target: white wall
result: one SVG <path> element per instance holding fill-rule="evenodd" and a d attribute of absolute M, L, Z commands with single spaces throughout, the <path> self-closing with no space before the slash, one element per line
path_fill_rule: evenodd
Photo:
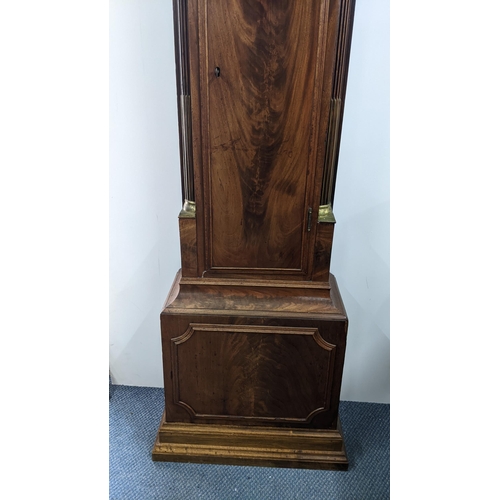
<path fill-rule="evenodd" d="M 348 340 L 341 399 L 389 403 L 389 304 L 390 300 L 389 277 L 389 0 L 357 0 L 353 34 L 335 200 L 333 209 L 337 222 L 335 229 L 331 271 L 336 276 L 349 317 Z"/>
<path fill-rule="evenodd" d="M 175 71 L 171 1 L 165 0 L 110 0 L 110 369 L 114 383 L 127 385 L 163 386 L 161 348 L 159 329 L 159 314 L 174 276 L 180 265 L 179 241 L 177 217 L 181 203 L 176 104 Z"/>
<path fill-rule="evenodd" d="M 110 0 L 110 369 L 114 384 L 162 387 L 163 383 L 159 321 L 159 313 L 180 263 L 177 217 L 181 205 L 172 16 L 172 6 L 169 0 Z M 360 401 L 389 402 L 389 34 L 389 0 L 358 0 L 357 4 L 334 211 L 337 220 L 331 270 L 337 277 L 350 320 L 342 399 Z"/>

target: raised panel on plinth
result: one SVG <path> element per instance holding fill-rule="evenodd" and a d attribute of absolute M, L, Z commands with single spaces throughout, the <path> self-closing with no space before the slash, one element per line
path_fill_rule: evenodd
<path fill-rule="evenodd" d="M 315 415 L 330 409 L 336 346 L 325 341 L 321 336 L 317 328 L 303 328 L 208 324 L 191 324 L 184 334 L 171 340 L 173 403 L 182 407 L 195 422 L 204 419 L 215 419 L 235 421 L 252 421 L 264 423 L 309 423 Z"/>

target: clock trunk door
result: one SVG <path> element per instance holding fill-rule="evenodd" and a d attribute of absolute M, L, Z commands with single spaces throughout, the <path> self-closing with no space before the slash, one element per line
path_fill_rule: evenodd
<path fill-rule="evenodd" d="M 275 276 L 293 274 L 308 277 L 312 212 L 313 166 L 310 152 L 314 149 L 312 133 L 317 127 L 318 80 L 315 76 L 318 54 L 318 41 L 325 2 L 314 0 L 200 0 L 205 9 L 206 56 L 199 59 L 207 63 L 201 72 L 207 78 L 206 93 L 201 95 L 202 123 L 205 157 L 205 204 L 206 264 L 209 272 L 271 274 Z"/>

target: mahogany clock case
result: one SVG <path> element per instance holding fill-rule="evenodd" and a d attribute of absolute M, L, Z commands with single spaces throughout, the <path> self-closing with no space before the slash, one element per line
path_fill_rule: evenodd
<path fill-rule="evenodd" d="M 165 391 L 165 410 L 153 450 L 153 460 L 339 469 L 348 467 L 338 410 L 347 333 L 347 317 L 335 279 L 329 272 L 335 218 L 332 211 L 354 8 L 352 0 L 174 0 L 174 17 L 182 181 L 184 205 L 179 216 L 182 267 L 176 277 L 161 316 L 161 327 Z"/>

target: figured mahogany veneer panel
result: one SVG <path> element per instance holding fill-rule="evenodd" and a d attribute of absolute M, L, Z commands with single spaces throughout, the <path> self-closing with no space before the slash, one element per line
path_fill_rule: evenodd
<path fill-rule="evenodd" d="M 307 272 L 308 248 L 311 233 L 307 231 L 307 213 L 312 185 L 307 173 L 315 170 L 311 155 L 312 133 L 316 129 L 319 86 L 316 76 L 325 7 L 324 2 L 317 0 L 228 0 L 220 3 L 200 0 L 205 12 L 206 54 L 201 54 L 201 64 L 206 63 L 206 94 L 201 94 L 208 106 L 202 112 L 207 170 L 206 202 L 210 208 L 206 221 L 208 228 L 208 268 L 232 270 L 273 270 Z"/>
<path fill-rule="evenodd" d="M 182 406 L 193 418 L 210 419 L 250 420 L 264 422 L 309 423 L 316 414 L 329 410 L 330 406 L 336 347 L 323 339 L 316 328 L 304 328 L 246 325 L 191 324 L 184 334 L 171 340 L 173 403 Z"/>
<path fill-rule="evenodd" d="M 314 255 L 313 280 L 320 281 L 329 281 L 332 245 L 334 229 L 334 224 L 330 223 L 320 223 L 317 227 Z"/>
<path fill-rule="evenodd" d="M 196 228 L 196 220 L 193 218 L 179 218 L 180 246 L 181 244 L 181 259 L 183 276 L 189 277 L 193 277 L 197 276 L 197 251 Z"/>

